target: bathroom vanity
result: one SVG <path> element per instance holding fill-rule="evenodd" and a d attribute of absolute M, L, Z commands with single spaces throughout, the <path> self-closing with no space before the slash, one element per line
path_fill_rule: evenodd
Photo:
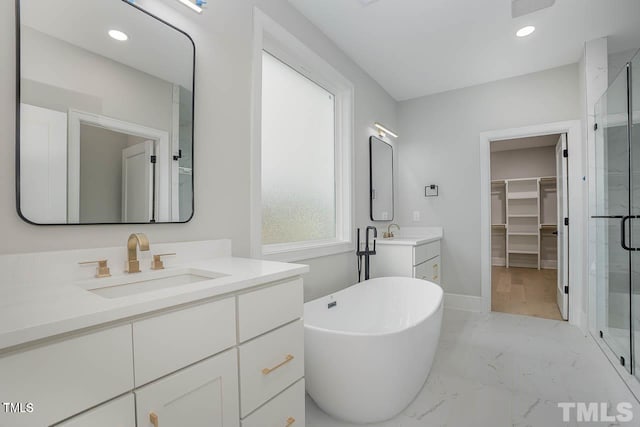
<path fill-rule="evenodd" d="M 254 427 L 270 425 L 301 426 L 305 424 L 304 399 L 303 289 L 301 275 L 309 271 L 307 266 L 230 257 L 232 244 L 225 240 L 155 245 L 140 258 L 142 273 L 124 274 L 126 252 L 123 247 L 46 253 L 0 256 L 0 266 L 10 279 L 3 282 L 3 299 L 0 305 L 0 376 L 3 402 L 11 402 L 13 410 L 0 412 L 0 426 L 128 427 L 143 426 L 195 426 Z M 77 262 L 103 258 L 109 259 L 113 276 L 106 278 L 91 278 L 95 270 Z M 153 252 L 175 252 L 177 256 L 165 258 L 166 269 L 150 271 Z"/>
<path fill-rule="evenodd" d="M 371 264 L 372 277 L 381 277 L 398 276 L 418 278 L 440 284 L 442 267 L 440 245 L 443 235 L 442 229 L 437 227 L 403 227 L 390 238 L 377 238 L 376 243 L 376 255 L 372 257 Z"/>

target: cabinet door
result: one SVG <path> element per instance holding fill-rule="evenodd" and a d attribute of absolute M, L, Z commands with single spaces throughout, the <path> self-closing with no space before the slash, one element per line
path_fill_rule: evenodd
<path fill-rule="evenodd" d="M 263 406 L 258 409 L 242 421 L 242 427 L 301 427 L 305 426 L 305 383 L 303 378 Z"/>
<path fill-rule="evenodd" d="M 399 276 L 404 277 L 411 277 L 414 264 L 413 260 L 414 256 L 414 250 L 413 246 L 405 245 L 392 245 L 378 244 L 376 249 L 377 254 L 371 258 L 371 278 Z M 362 278 L 364 279 L 364 264 L 363 266 Z"/>
<path fill-rule="evenodd" d="M 239 419 L 237 349 L 232 349 L 154 382 L 136 391 L 137 427 L 239 427 Z"/>
<path fill-rule="evenodd" d="M 441 268 L 441 257 L 437 256 L 414 267 L 414 277 L 420 279 L 430 281 L 437 284 L 440 284 Z"/>
<path fill-rule="evenodd" d="M 99 406 L 87 412 L 72 418 L 60 424 L 55 427 L 85 427 L 89 426 L 94 427 L 136 427 L 135 416 L 134 394 L 130 393 L 129 394 Z"/>

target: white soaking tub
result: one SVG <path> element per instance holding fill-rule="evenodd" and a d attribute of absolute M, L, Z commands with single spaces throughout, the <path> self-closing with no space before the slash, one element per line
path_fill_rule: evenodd
<path fill-rule="evenodd" d="M 392 418 L 408 406 L 421 389 L 428 376 L 434 357 L 440 333 L 443 305 L 443 292 L 439 285 L 427 281 L 403 277 L 385 277 L 365 281 L 328 296 L 306 303 L 304 308 L 306 389 L 308 393 L 323 411 L 342 420 L 358 423 L 378 422 Z"/>

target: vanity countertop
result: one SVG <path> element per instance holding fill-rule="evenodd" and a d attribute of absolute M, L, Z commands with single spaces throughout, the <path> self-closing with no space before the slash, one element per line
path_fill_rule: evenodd
<path fill-rule="evenodd" d="M 0 350 L 38 340 L 111 322 L 118 321 L 152 312 L 248 289 L 255 286 L 300 275 L 309 271 L 309 267 L 305 265 L 284 263 L 232 257 L 218 257 L 174 266 L 170 269 L 195 269 L 225 275 L 223 277 L 117 298 L 105 298 L 85 289 L 87 281 L 83 281 L 84 287 L 74 282 L 54 286 L 34 284 L 27 286 L 4 287 L 0 301 Z M 143 273 L 145 280 L 153 278 L 154 272 Z M 98 286 L 102 279 L 93 279 Z"/>
<path fill-rule="evenodd" d="M 378 245 L 394 245 L 417 246 L 440 240 L 443 238 L 443 231 L 441 227 L 403 227 L 398 231 L 394 231 L 395 237 L 391 238 L 382 238 L 380 237 L 375 240 Z"/>

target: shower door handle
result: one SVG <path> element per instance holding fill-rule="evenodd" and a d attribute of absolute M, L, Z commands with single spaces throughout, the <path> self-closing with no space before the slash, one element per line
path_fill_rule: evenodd
<path fill-rule="evenodd" d="M 640 218 L 640 216 L 631 215 L 628 215 L 621 218 L 621 244 L 622 248 L 628 251 L 640 251 L 640 248 L 636 248 L 630 247 L 626 244 L 626 224 L 628 220 Z"/>

